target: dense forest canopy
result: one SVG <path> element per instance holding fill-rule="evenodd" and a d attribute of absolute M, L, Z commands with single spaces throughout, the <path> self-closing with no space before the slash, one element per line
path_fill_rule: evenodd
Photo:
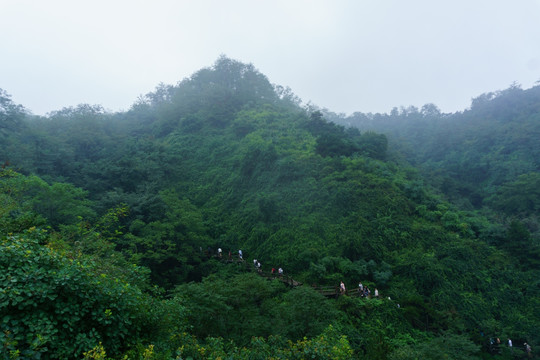
<path fill-rule="evenodd" d="M 311 106 L 305 107 L 290 89 L 274 85 L 253 66 L 222 56 L 212 65 L 173 85 L 160 84 L 153 92 L 139 98 L 127 112 L 111 113 L 96 105 L 83 104 L 35 117 L 0 91 L 0 273 L 0 343 L 7 358 L 157 358 L 282 358 L 463 359 L 526 356 L 526 341 L 536 351 L 540 313 L 540 258 L 538 210 L 540 205 L 540 87 L 523 90 L 517 86 L 473 99 L 470 110 L 444 115 L 433 105 L 396 109 L 389 114 L 355 114 L 345 117 Z M 334 289 L 342 282 L 346 287 L 345 295 Z M 359 282 L 370 294 L 359 292 Z"/>
<path fill-rule="evenodd" d="M 332 116 L 336 122 L 359 128 L 364 131 L 376 131 L 385 134 L 391 138 L 393 147 L 401 153 L 412 164 L 422 169 L 424 176 L 450 199 L 470 207 L 478 209 L 485 205 L 515 214 L 514 208 L 507 208 L 498 204 L 499 191 L 510 186 L 522 175 L 533 177 L 537 176 L 540 169 L 540 130 L 538 125 L 540 114 L 540 86 L 525 90 L 514 84 L 507 89 L 481 95 L 472 100 L 471 108 L 456 114 L 442 114 L 434 104 L 428 104 L 419 109 L 414 107 L 395 109 L 389 114 L 368 114 L 356 113 L 348 117 Z M 530 203 L 524 211 L 531 215 L 536 209 Z"/>

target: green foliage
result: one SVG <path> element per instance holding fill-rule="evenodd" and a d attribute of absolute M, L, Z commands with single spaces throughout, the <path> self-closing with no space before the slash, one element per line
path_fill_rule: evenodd
<path fill-rule="evenodd" d="M 138 289 L 98 271 L 91 262 L 86 262 L 82 259 L 71 259 L 63 256 L 45 246 L 39 244 L 47 236 L 42 230 L 31 228 L 24 234 L 2 237 L 0 252 L 0 312 L 1 322 L 0 343 L 4 346 L 15 348 L 23 357 L 30 358 L 45 354 L 50 358 L 70 358 L 80 356 L 85 351 L 91 349 L 100 342 L 112 354 L 117 354 L 124 350 L 144 333 L 147 307 L 146 299 Z"/>
<path fill-rule="evenodd" d="M 360 146 L 361 152 L 372 158 L 383 160 L 386 158 L 386 154 L 388 146 L 388 142 L 387 137 L 383 134 L 378 134 L 371 131 L 363 133 L 360 139 Z"/>
<path fill-rule="evenodd" d="M 462 206 L 478 208 L 489 205 L 508 213 L 531 211 L 535 200 L 534 176 L 539 168 L 540 148 L 536 139 L 540 136 L 538 106 L 540 95 L 540 86 L 535 86 L 527 90 L 523 90 L 514 84 L 507 89 L 481 95 L 472 101 L 471 109 L 461 113 L 443 114 L 430 104 L 423 107 L 421 111 L 413 107 L 397 109 L 389 114 L 368 114 L 356 113 L 349 117 L 335 120 L 341 123 L 348 123 L 364 131 L 372 130 L 389 135 L 391 149 L 402 153 L 408 161 L 419 166 L 428 182 L 444 192 L 450 199 Z M 531 199 L 522 198 L 525 193 L 531 194 Z M 518 181 L 520 174 L 525 176 Z"/>
<path fill-rule="evenodd" d="M 232 339 L 237 344 L 244 345 L 248 344 L 252 336 L 267 337 L 271 335 L 281 335 L 288 339 L 295 340 L 319 335 L 328 325 L 334 321 L 337 315 L 331 304 L 324 297 L 308 287 L 304 287 L 291 291 L 287 291 L 282 283 L 277 280 L 271 281 L 266 280 L 254 274 L 246 274 L 224 279 L 214 277 L 206 278 L 201 284 L 192 283 L 179 286 L 176 290 L 177 296 L 184 299 L 184 303 L 189 313 L 188 321 L 192 328 L 192 333 L 201 338 L 208 336 Z"/>
<path fill-rule="evenodd" d="M 22 126 L 22 122 L 26 114 L 26 111 L 22 105 L 15 104 L 11 99 L 11 96 L 4 90 L 0 88 L 0 135 L 5 136 Z M 10 159 L 6 158 L 1 160 L 5 161 Z"/>
<path fill-rule="evenodd" d="M 61 224 L 73 224 L 79 221 L 80 216 L 89 219 L 94 217 L 95 213 L 91 208 L 91 202 L 86 198 L 87 192 L 68 183 L 54 183 L 50 185 L 37 176 L 25 176 L 10 170 L 0 170 L 0 195 L 4 203 L 4 207 L 0 215 L 4 219 L 9 216 L 14 223 L 22 221 L 26 218 L 36 218 L 38 214 L 45 218 L 49 224 L 57 227 Z M 38 225 L 37 222 L 32 225 Z M 11 226 L 16 225 L 12 223 Z"/>
<path fill-rule="evenodd" d="M 388 283 L 392 276 L 392 266 L 383 261 L 379 264 L 373 260 L 366 261 L 362 259 L 353 262 L 347 258 L 337 257 L 325 257 L 316 262 L 311 262 L 309 268 L 306 278 L 309 283 L 320 284 L 332 284 L 336 286 L 342 281 L 348 284 L 356 284 L 360 281 L 365 283 L 369 282 L 370 286 L 375 283 L 379 287 L 383 287 Z"/>
<path fill-rule="evenodd" d="M 0 228 L 6 233 L 11 233 L 18 232 L 33 226 L 39 226 L 45 224 L 45 219 L 35 213 L 32 205 L 31 198 L 26 197 L 25 193 L 28 186 L 28 181 L 20 174 L 8 169 L 2 169 L 0 172 Z"/>
<path fill-rule="evenodd" d="M 316 152 L 323 157 L 330 156 L 349 156 L 358 153 L 377 159 L 385 160 L 388 143 L 386 136 L 382 134 L 377 134 L 373 132 L 367 132 L 361 135 L 360 132 L 352 130 L 345 131 L 345 128 L 324 120 L 323 115 L 320 111 L 316 111 L 310 115 L 310 119 L 306 127 L 313 135 L 317 137 Z"/>
<path fill-rule="evenodd" d="M 34 194 L 32 200 L 34 210 L 45 217 L 50 225 L 57 226 L 60 224 L 74 224 L 80 217 L 91 219 L 95 216 L 95 212 L 90 208 L 91 204 L 86 198 L 87 192 L 70 184 L 54 183 L 50 186 L 44 183 L 38 183 L 38 188 L 29 190 Z"/>
<path fill-rule="evenodd" d="M 506 250 L 519 260 L 521 265 L 530 268 L 534 268 L 538 269 L 540 264 L 538 261 L 538 256 L 540 253 L 540 244 L 534 244 L 532 240 L 531 234 L 525 224 L 517 220 L 512 220 L 508 227 L 505 242 L 499 245 Z"/>
<path fill-rule="evenodd" d="M 411 344 L 400 347 L 392 352 L 388 358 L 392 360 L 399 360 L 430 359 L 436 360 L 441 359 L 454 359 L 458 360 L 477 359 L 481 359 L 478 355 L 480 350 L 480 346 L 476 345 L 463 336 L 449 333 L 446 333 L 440 336 L 422 342 Z"/>
<path fill-rule="evenodd" d="M 280 313 L 284 318 L 285 324 L 281 325 L 282 330 L 288 339 L 301 339 L 306 337 L 311 338 L 318 335 L 331 323 L 335 323 L 339 313 L 328 302 L 323 296 L 307 286 L 292 290 L 288 292 L 284 295 L 279 303 Z"/>
<path fill-rule="evenodd" d="M 341 313 L 342 319 L 340 323 L 342 333 L 346 334 L 352 346 L 358 354 L 373 359 L 386 358 L 387 354 L 395 347 L 393 340 L 400 336 L 409 336 L 413 332 L 402 313 L 396 302 L 386 298 L 372 299 L 342 296 L 337 300 L 337 305 Z"/>
<path fill-rule="evenodd" d="M 209 241 L 201 214 L 197 208 L 187 199 L 182 199 L 173 191 L 163 191 L 160 196 L 165 204 L 165 212 L 163 221 L 155 221 L 145 224 L 141 221 L 134 222 L 131 227 L 131 234 L 127 234 L 120 242 L 122 250 L 129 254 L 133 252 L 133 258 L 151 270 L 154 282 L 162 286 L 168 287 L 186 280 L 201 279 L 201 274 L 194 268 L 193 264 L 201 261 L 202 254 L 200 249 L 207 249 Z"/>
<path fill-rule="evenodd" d="M 176 340 L 181 344 L 178 349 L 177 353 L 179 358 L 206 359 L 210 358 L 215 359 L 224 358 L 253 360 L 276 359 L 355 359 L 354 353 L 350 346 L 346 337 L 341 335 L 330 325 L 320 336 L 312 339 L 305 338 L 296 342 L 285 342 L 279 337 L 272 336 L 267 339 L 259 337 L 253 337 L 248 347 L 239 348 L 230 344 L 225 343 L 219 339 L 210 338 L 205 345 L 199 343 L 196 339 L 185 333 L 178 336 Z"/>
<path fill-rule="evenodd" d="M 503 184 L 498 190 L 496 195 L 489 199 L 493 207 L 502 211 L 510 215 L 515 214 L 526 215 L 537 214 L 540 210 L 540 173 L 530 173 L 518 176 L 516 180 L 512 182 Z"/>

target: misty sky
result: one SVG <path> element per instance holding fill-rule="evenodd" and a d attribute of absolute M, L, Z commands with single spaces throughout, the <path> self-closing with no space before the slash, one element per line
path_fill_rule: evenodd
<path fill-rule="evenodd" d="M 515 81 L 527 89 L 540 80 L 540 0 L 462 0 L 444 1 L 422 0 L 241 0 L 147 0 L 80 0 L 0 0 L 0 87 L 12 95 L 13 101 L 40 115 L 80 103 L 99 104 L 112 111 L 128 110 L 140 95 L 152 91 L 159 83 L 174 84 L 203 67 L 211 66 L 221 54 L 246 63 L 251 63 L 273 83 L 288 86 L 303 100 L 336 112 L 388 112 L 394 107 L 434 103 L 444 112 L 461 111 L 468 107 L 471 99 L 485 92 L 505 89 Z"/>

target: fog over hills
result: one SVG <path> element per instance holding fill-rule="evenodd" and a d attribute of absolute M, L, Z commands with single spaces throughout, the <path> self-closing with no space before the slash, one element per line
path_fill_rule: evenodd
<path fill-rule="evenodd" d="M 188 2 L 161 0 L 150 3 L 123 0 L 86 3 L 58 0 L 37 3 L 31 0 L 2 2 L 0 14 L 0 32 L 5 34 L 0 62 L 0 86 L 11 93 L 14 100 L 39 115 L 82 103 L 99 104 L 112 111 L 127 110 L 140 95 L 149 92 L 159 83 L 173 84 L 213 61 L 221 54 L 255 65 L 274 83 L 289 87 L 305 101 L 338 113 L 389 113 L 393 107 L 421 106 L 433 102 L 445 113 L 461 111 L 469 107 L 472 98 L 489 91 L 501 90 L 516 82 L 527 90 L 540 78 L 540 3 L 535 0 L 512 2 L 497 0 L 438 2 L 419 0 L 405 2 L 393 0 L 384 2 L 343 0 L 338 3 L 323 1 L 277 1 L 263 3 L 244 0 Z"/>
<path fill-rule="evenodd" d="M 290 89 L 273 85 L 267 75 L 252 65 L 222 55 L 211 65 L 201 68 L 174 85 L 161 84 L 124 111 L 111 112 L 98 105 L 81 104 L 52 112 L 47 116 L 30 115 L 5 90 L 0 93 L 0 279 L 0 343 L 14 358 L 207 358 L 436 359 L 445 358 L 466 359 L 526 357 L 529 343 L 532 358 L 538 345 L 540 246 L 538 210 L 540 205 L 539 132 L 540 99 L 537 86 L 525 90 L 517 86 L 477 96 L 468 111 L 447 114 L 434 105 L 399 107 L 387 114 L 357 113 L 347 116 L 302 103 Z"/>

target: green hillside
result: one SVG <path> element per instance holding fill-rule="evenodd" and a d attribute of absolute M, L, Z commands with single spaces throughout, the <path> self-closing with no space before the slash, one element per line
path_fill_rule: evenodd
<path fill-rule="evenodd" d="M 442 114 L 433 103 L 426 105 L 420 109 L 414 107 L 395 109 L 389 114 L 368 114 L 356 113 L 346 118 L 333 118 L 337 122 L 356 127 L 363 131 L 377 131 L 391 137 L 394 148 L 398 150 L 412 163 L 423 170 L 425 177 L 448 197 L 464 206 L 479 208 L 485 206 L 500 210 L 510 215 L 530 215 L 538 212 L 540 202 L 536 191 L 540 165 L 540 85 L 523 91 L 518 85 L 513 85 L 506 90 L 483 94 L 473 100 L 470 109 L 454 114 Z M 531 197 L 528 201 L 522 202 L 516 199 L 507 199 L 509 188 L 516 190 L 521 175 L 521 182 L 527 182 L 533 189 L 524 189 Z M 522 198 L 525 194 L 513 194 Z"/>
<path fill-rule="evenodd" d="M 444 144 L 432 137 L 453 118 L 467 124 L 501 114 L 496 107 L 503 93 L 476 104 L 467 112 L 445 116 L 429 108 L 415 114 L 417 131 L 407 127 L 387 132 L 382 124 L 414 116 L 405 111 L 375 116 L 357 114 L 347 119 L 348 125 L 365 126 L 376 132 L 335 124 L 336 116 L 306 109 L 290 90 L 273 84 L 252 66 L 221 56 L 212 67 L 202 69 L 174 86 L 162 84 L 139 100 L 127 112 L 109 113 L 99 106 L 85 105 L 62 109 L 42 118 L 28 114 L 3 91 L 0 95 L 0 161 L 5 162 L 0 174 L 0 328 L 0 338 L 6 358 L 178 359 L 357 358 L 382 359 L 464 359 L 525 356 L 523 342 L 539 345 L 540 298 L 538 228 L 531 227 L 537 219 L 538 163 L 532 95 L 527 110 L 520 102 L 506 104 L 508 112 L 524 113 L 519 133 L 503 121 L 492 129 L 495 138 L 504 134 L 505 144 L 482 145 L 484 140 L 459 128 L 438 153 L 433 147 Z M 452 147 L 462 130 L 471 134 L 470 142 L 484 151 Z M 514 340 L 514 349 L 489 343 L 495 338 Z M 358 282 L 371 289 L 370 297 L 358 296 Z M 480 165 L 490 161 L 491 172 L 484 176 Z M 519 201 L 524 185 L 531 204 Z M 345 295 L 333 290 L 342 282 L 348 287 Z M 271 269 L 284 268 L 284 276 L 270 274 Z M 452 158 L 468 177 L 458 176 Z M 263 271 L 256 271 L 252 260 L 259 260 Z M 513 165 L 517 169 L 513 177 L 507 171 Z M 453 181 L 453 190 L 440 184 Z M 237 257 L 242 249 L 244 262 Z"/>

